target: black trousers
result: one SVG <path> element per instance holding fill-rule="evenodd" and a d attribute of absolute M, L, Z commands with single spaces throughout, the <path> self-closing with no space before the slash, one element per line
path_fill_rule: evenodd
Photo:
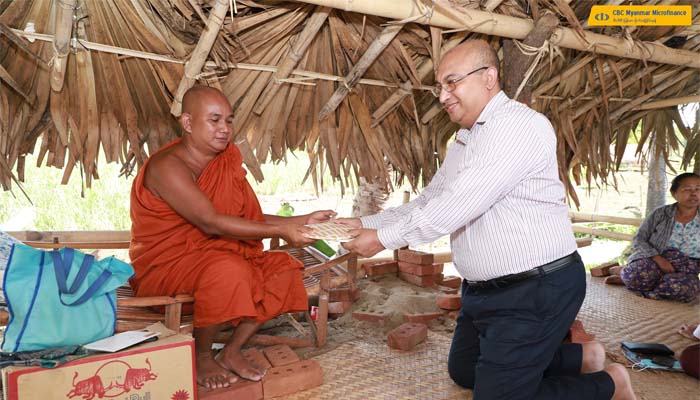
<path fill-rule="evenodd" d="M 582 363 L 582 346 L 578 344 L 561 344 L 580 308 L 585 296 L 585 269 L 579 257 L 569 265 L 552 273 L 535 277 L 508 287 L 477 291 L 471 290 L 465 280 L 462 285 L 462 310 L 458 318 L 447 365 L 451 377 L 458 385 L 473 389 L 474 400 L 497 399 L 610 399 L 614 392 L 614 384 L 611 377 L 604 372 L 582 375 L 580 371 Z"/>

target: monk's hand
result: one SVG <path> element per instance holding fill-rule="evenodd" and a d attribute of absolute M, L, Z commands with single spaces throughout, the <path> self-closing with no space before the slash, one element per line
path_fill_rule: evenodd
<path fill-rule="evenodd" d="M 307 227 L 301 225 L 289 224 L 279 225 L 281 232 L 281 236 L 286 242 L 290 244 L 294 247 L 304 247 L 309 245 L 316 241 L 314 239 L 309 238 L 304 234 L 310 234 L 314 231 Z"/>
<path fill-rule="evenodd" d="M 314 224 L 328 221 L 336 216 L 338 214 L 334 211 L 330 210 L 319 210 L 308 214 L 306 219 L 305 224 Z"/>
<path fill-rule="evenodd" d="M 360 219 L 361 218 L 338 218 L 333 221 L 336 223 L 350 226 L 356 229 L 361 229 L 362 227 L 362 223 Z"/>
<path fill-rule="evenodd" d="M 342 243 L 343 248 L 356 253 L 364 257 L 371 257 L 385 249 L 385 248 L 379 240 L 378 238 L 377 231 L 373 229 L 356 229 L 349 232 L 354 236 L 354 239 L 348 242 Z"/>
<path fill-rule="evenodd" d="M 654 261 L 659 267 L 664 274 L 671 273 L 675 272 L 675 269 L 671 263 L 665 258 L 662 256 L 658 255 L 651 258 L 654 260 Z"/>

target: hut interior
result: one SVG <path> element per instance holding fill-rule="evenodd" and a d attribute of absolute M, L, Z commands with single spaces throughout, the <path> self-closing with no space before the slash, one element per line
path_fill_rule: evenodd
<path fill-rule="evenodd" d="M 359 178 L 386 185 L 407 180 L 414 188 L 429 181 L 445 155 L 446 143 L 457 129 L 431 92 L 434 82 L 433 71 L 443 53 L 467 38 L 483 37 L 500 49 L 505 92 L 550 117 L 559 138 L 560 173 L 574 202 L 578 202 L 571 180 L 612 184 L 629 136 L 637 134 L 639 146 L 667 158 L 670 151 L 683 151 L 683 168 L 700 154 L 700 130 L 683 124 L 676 105 L 698 101 L 700 31 L 695 26 L 590 27 L 586 22 L 591 7 L 587 2 L 506 0 L 473 1 L 413 0 L 394 4 L 365 1 L 345 1 L 109 0 L 94 2 L 79 0 L 4 0 L 0 2 L 0 152 L 0 182 L 7 191 L 15 180 L 23 181 L 26 155 L 38 150 L 38 164 L 64 169 L 63 184 L 78 170 L 87 187 L 98 177 L 97 159 L 121 163 L 128 175 L 152 152 L 179 135 L 176 121 L 183 92 L 195 83 L 217 86 L 227 95 L 235 110 L 235 141 L 243 151 L 247 167 L 258 181 L 264 179 L 259 163 L 283 161 L 288 150 L 305 150 L 312 160 L 307 176 L 320 186 L 319 174 L 327 171 L 343 189 Z M 693 7 L 693 21 L 698 21 L 698 8 Z"/>
<path fill-rule="evenodd" d="M 306 176 L 322 191 L 324 173 L 345 191 L 363 181 L 389 188 L 406 182 L 416 189 L 428 183 L 444 159 L 448 143 L 458 129 L 434 95 L 434 72 L 443 54 L 469 38 L 484 38 L 499 50 L 504 92 L 549 117 L 558 137 L 559 172 L 572 204 L 578 204 L 575 184 L 617 185 L 615 177 L 630 137 L 636 137 L 638 155 L 650 154 L 669 162 L 670 154 L 682 154 L 681 169 L 700 170 L 700 110 L 693 124 L 685 123 L 677 106 L 700 101 L 700 7 L 692 0 L 649 0 L 643 4 L 692 5 L 692 26 L 588 26 L 591 3 L 614 5 L 636 3 L 631 1 L 509 0 L 0 0 L 0 183 L 5 191 L 22 185 L 27 155 L 36 152 L 37 164 L 63 170 L 62 183 L 81 178 L 87 187 L 100 176 L 98 161 L 120 163 L 123 174 L 133 174 L 152 152 L 180 135 L 177 121 L 184 92 L 197 83 L 221 89 L 234 109 L 234 141 L 241 150 L 247 170 L 258 182 L 264 179 L 260 164 L 284 162 L 289 151 L 305 151 L 311 161 Z M 349 341 L 319 359 L 334 381 L 352 383 L 322 386 L 298 398 L 463 398 L 466 394 L 451 383 L 444 370 L 448 339 L 431 331 L 427 341 L 440 351 L 409 360 L 378 346 L 385 336 L 358 331 L 375 341 Z M 628 334 L 650 341 L 664 339 L 677 351 L 686 343 L 672 335 L 676 324 L 697 317 L 697 304 L 672 307 L 645 299 L 630 299 L 620 287 L 607 292 L 594 280 L 581 319 L 598 331 L 610 355 Z M 641 398 L 689 398 L 697 395 L 697 383 L 682 375 L 632 375 Z M 417 370 L 430 372 L 442 368 L 427 385 L 391 385 Z M 391 376 L 385 365 L 363 365 L 374 357 L 391 357 Z M 342 321 L 329 329 L 329 337 L 341 337 L 348 332 Z M 665 317 L 648 321 L 647 306 Z M 371 292 L 375 281 L 363 281 L 361 289 Z M 357 385 L 357 370 L 365 372 L 364 384 Z"/>

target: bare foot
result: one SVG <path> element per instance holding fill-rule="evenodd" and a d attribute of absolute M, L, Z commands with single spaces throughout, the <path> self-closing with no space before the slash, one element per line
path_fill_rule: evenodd
<path fill-rule="evenodd" d="M 263 368 L 253 364 L 245 358 L 239 350 L 225 348 L 216 358 L 219 365 L 245 379 L 253 381 L 259 381 L 264 377 L 266 370 Z"/>
<path fill-rule="evenodd" d="M 694 336 L 693 333 L 696 327 L 696 326 L 685 324 L 684 324 L 679 328 L 678 333 L 681 335 L 691 340 L 696 341 L 700 341 L 700 339 Z"/>
<path fill-rule="evenodd" d="M 616 275 L 619 276 L 623 267 L 624 266 L 614 266 L 609 269 L 609 273 L 612 275 Z"/>
<path fill-rule="evenodd" d="M 232 384 L 238 381 L 238 377 L 222 367 L 216 361 L 211 353 L 209 352 L 202 354 L 198 354 L 196 358 L 196 365 L 197 383 L 202 386 L 210 389 L 228 387 Z"/>
<path fill-rule="evenodd" d="M 605 284 L 616 285 L 622 285 L 624 284 L 620 276 L 618 275 L 612 275 L 607 277 L 606 277 L 604 281 Z"/>
<path fill-rule="evenodd" d="M 626 368 L 620 364 L 614 363 L 607 366 L 604 370 L 606 372 L 610 375 L 614 382 L 615 388 L 612 400 L 638 400 L 632 388 L 629 374 Z"/>
<path fill-rule="evenodd" d="M 587 342 L 582 344 L 582 348 L 583 352 L 582 359 L 581 373 L 585 374 L 597 372 L 603 370 L 606 355 L 605 354 L 605 350 L 602 344 L 598 342 Z"/>

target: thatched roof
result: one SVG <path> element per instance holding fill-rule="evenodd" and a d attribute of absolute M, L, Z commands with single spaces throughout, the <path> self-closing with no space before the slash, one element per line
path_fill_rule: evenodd
<path fill-rule="evenodd" d="M 700 129 L 683 126 L 675 105 L 699 100 L 700 28 L 692 27 L 587 27 L 590 2 L 559 0 L 401 0 L 318 0 L 298 2 L 236 0 L 233 20 L 228 0 L 0 0 L 0 183 L 9 189 L 13 170 L 22 180 L 25 156 L 40 142 L 39 163 L 65 169 L 64 182 L 80 167 L 87 185 L 97 176 L 97 157 L 122 164 L 129 172 L 153 151 L 179 135 L 175 118 L 183 91 L 196 82 L 221 88 L 234 106 L 236 138 L 249 168 L 258 181 L 263 178 L 258 163 L 283 160 L 288 149 L 307 151 L 313 160 L 309 172 L 315 183 L 319 173 L 326 170 L 345 187 L 352 175 L 388 182 L 390 169 L 397 179 L 407 178 L 412 185 L 430 180 L 444 156 L 446 143 L 457 129 L 428 89 L 434 84 L 433 69 L 441 53 L 469 37 L 484 37 L 501 49 L 506 92 L 549 116 L 558 134 L 561 171 L 573 195 L 568 171 L 577 179 L 604 181 L 619 164 L 630 133 L 643 120 L 640 148 L 650 139 L 665 157 L 672 148 L 683 148 L 686 167 L 700 151 Z M 21 33 L 29 21 L 34 23 L 37 35 Z M 698 6 L 693 7 L 693 21 L 698 24 Z M 683 138 L 675 136 L 674 123 L 680 128 Z M 24 38 L 38 38 L 31 44 Z"/>

